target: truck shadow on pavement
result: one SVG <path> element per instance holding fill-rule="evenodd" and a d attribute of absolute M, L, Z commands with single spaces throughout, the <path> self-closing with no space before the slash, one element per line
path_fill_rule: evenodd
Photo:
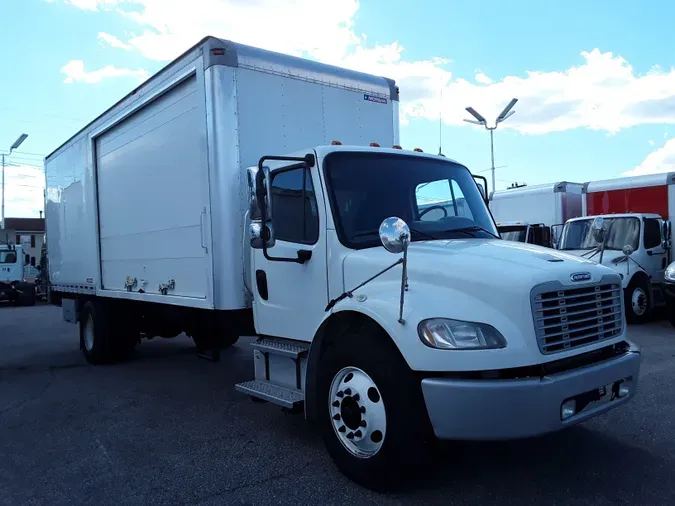
<path fill-rule="evenodd" d="M 641 448 L 629 445 L 608 435 L 578 425 L 555 434 L 523 440 L 500 442 L 444 442 L 439 444 L 439 450 L 435 458 L 438 472 L 415 482 L 415 489 L 421 494 L 440 488 L 448 488 L 461 495 L 468 495 L 473 503 L 504 501 L 511 503 L 520 499 L 535 504 L 549 503 L 552 499 L 558 502 L 619 503 L 633 497 L 641 503 L 669 503 L 665 498 L 655 496 L 672 477 L 666 462 Z"/>

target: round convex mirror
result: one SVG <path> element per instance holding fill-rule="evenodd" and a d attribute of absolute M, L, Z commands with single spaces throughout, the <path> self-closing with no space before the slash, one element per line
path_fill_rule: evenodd
<path fill-rule="evenodd" d="M 382 222 L 379 228 L 379 236 L 383 246 L 388 251 L 395 254 L 401 253 L 410 241 L 410 231 L 408 226 L 405 221 L 397 217 L 389 217 Z"/>

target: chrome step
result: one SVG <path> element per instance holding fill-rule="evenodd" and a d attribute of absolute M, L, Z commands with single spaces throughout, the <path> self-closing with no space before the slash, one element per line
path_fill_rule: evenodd
<path fill-rule="evenodd" d="M 264 353 L 268 353 L 288 357 L 295 359 L 307 353 L 309 349 L 309 344 L 298 342 L 290 342 L 287 340 L 282 340 L 270 338 L 261 338 L 251 343 L 252 346 Z"/>
<path fill-rule="evenodd" d="M 299 390 L 289 388 L 270 383 L 266 381 L 253 380 L 234 385 L 235 389 L 240 392 L 287 408 L 293 408 L 301 405 L 304 401 L 304 394 Z"/>

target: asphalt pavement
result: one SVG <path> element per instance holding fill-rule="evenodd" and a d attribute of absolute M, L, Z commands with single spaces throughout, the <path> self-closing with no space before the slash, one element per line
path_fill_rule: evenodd
<path fill-rule="evenodd" d="M 630 327 L 630 337 L 643 347 L 643 364 L 637 397 L 632 402 L 583 425 L 540 438 L 499 443 L 444 443 L 437 461 L 419 463 L 428 468 L 419 479 L 395 494 L 378 494 L 356 486 L 336 471 L 317 435 L 310 431 L 301 415 L 288 414 L 271 405 L 254 403 L 234 390 L 233 384 L 252 378 L 252 355 L 246 338 L 224 353 L 219 364 L 198 359 L 189 338 L 144 341 L 131 362 L 109 366 L 88 366 L 78 350 L 77 326 L 61 322 L 59 308 L 44 305 L 27 308 L 0 305 L 0 504 L 432 504 L 641 504 L 675 504 L 675 330 L 665 321 Z"/>

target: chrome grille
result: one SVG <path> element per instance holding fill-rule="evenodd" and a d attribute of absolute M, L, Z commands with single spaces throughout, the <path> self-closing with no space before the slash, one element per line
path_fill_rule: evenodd
<path fill-rule="evenodd" d="M 623 311 L 621 295 L 621 285 L 619 279 L 608 281 L 604 278 L 601 283 L 590 286 L 566 288 L 558 283 L 546 284 L 533 291 L 532 302 L 535 330 L 540 351 L 545 354 L 549 354 L 568 350 L 615 337 L 622 333 Z M 557 284 L 560 288 L 556 290 L 545 290 Z"/>

